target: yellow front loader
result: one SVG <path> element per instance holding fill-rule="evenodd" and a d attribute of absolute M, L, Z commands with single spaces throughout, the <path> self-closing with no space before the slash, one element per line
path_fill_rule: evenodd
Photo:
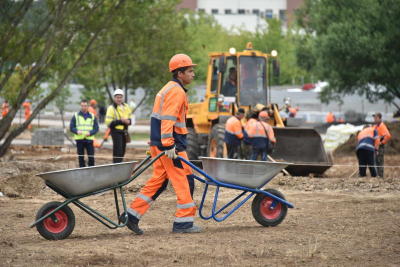
<path fill-rule="evenodd" d="M 244 51 L 238 52 L 231 48 L 229 52 L 215 52 L 209 54 L 210 58 L 207 74 L 206 93 L 202 102 L 190 104 L 187 119 L 187 124 L 189 132 L 187 139 L 188 145 L 187 150 L 190 160 L 196 160 L 199 156 L 226 157 L 226 147 L 224 141 L 225 121 L 241 107 L 249 112 L 254 109 L 257 104 L 262 104 L 268 107 L 271 115 L 270 123 L 274 128 L 277 143 L 271 156 L 276 160 L 294 163 L 286 169 L 291 175 L 302 176 L 312 173 L 321 174 L 330 167 L 331 163 L 325 152 L 320 135 L 313 128 L 286 128 L 280 115 L 278 105 L 271 102 L 269 83 L 272 63 L 272 56 L 253 49 L 250 42 Z"/>

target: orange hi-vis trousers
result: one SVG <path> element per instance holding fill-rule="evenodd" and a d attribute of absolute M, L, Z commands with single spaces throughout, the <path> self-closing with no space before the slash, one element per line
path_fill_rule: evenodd
<path fill-rule="evenodd" d="M 153 175 L 147 182 L 135 199 L 131 203 L 128 209 L 128 213 L 139 220 L 146 212 L 150 207 L 153 202 L 165 188 L 168 183 L 168 179 L 171 182 L 177 197 L 177 205 L 173 227 L 175 229 L 190 228 L 193 226 L 194 218 L 196 211 L 196 207 L 191 195 L 191 191 L 187 175 L 188 176 L 193 175 L 190 167 L 183 163 L 178 159 L 173 160 L 165 156 L 163 156 L 153 164 Z M 155 146 L 151 146 L 150 151 L 153 158 L 162 152 Z M 178 155 L 188 160 L 187 153 L 184 151 L 178 153 Z"/>

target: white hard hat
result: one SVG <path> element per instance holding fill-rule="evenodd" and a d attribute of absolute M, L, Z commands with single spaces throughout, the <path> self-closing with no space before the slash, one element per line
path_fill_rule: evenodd
<path fill-rule="evenodd" d="M 124 95 L 124 91 L 121 89 L 116 89 L 113 94 L 113 96 L 120 95 Z"/>

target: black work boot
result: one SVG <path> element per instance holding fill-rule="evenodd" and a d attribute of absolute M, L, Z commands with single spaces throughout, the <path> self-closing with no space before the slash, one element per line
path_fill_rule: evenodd
<path fill-rule="evenodd" d="M 192 227 L 188 228 L 173 228 L 173 233 L 198 233 L 202 232 L 202 230 L 199 226 L 193 225 Z"/>
<path fill-rule="evenodd" d="M 123 223 L 127 220 L 126 219 L 128 220 L 126 226 L 137 235 L 142 235 L 143 233 L 143 231 L 139 228 L 138 224 L 139 220 L 135 217 L 131 215 L 128 212 L 128 216 L 126 218 L 126 214 L 125 212 L 120 215 L 119 220 L 122 224 Z"/>

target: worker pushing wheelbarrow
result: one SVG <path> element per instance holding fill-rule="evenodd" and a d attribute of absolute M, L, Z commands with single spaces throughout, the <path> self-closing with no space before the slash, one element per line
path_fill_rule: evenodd
<path fill-rule="evenodd" d="M 35 227 L 43 237 L 49 240 L 58 240 L 67 238 L 73 231 L 75 226 L 75 218 L 74 213 L 68 205 L 73 204 L 110 229 L 125 227 L 128 221 L 126 217 L 120 216 L 120 214 L 127 214 L 124 187 L 138 177 L 166 152 L 162 152 L 154 158 L 148 156 L 139 164 L 135 161 L 90 167 L 42 173 L 38 175 L 44 179 L 47 186 L 65 198 L 65 202 L 50 202 L 41 207 L 37 213 L 36 220 L 30 227 Z M 200 217 L 206 220 L 213 219 L 219 222 L 223 221 L 231 215 L 254 195 L 252 206 L 252 214 L 256 221 L 263 226 L 276 226 L 284 220 L 288 208 L 293 208 L 292 204 L 286 201 L 282 193 L 273 189 L 261 189 L 289 164 L 285 163 L 211 158 L 202 158 L 203 170 L 189 161 L 181 157 L 177 158 L 200 174 L 194 178 L 205 184 L 201 202 L 198 207 Z M 116 220 L 111 219 L 81 201 L 84 198 L 102 193 L 107 191 L 113 191 L 115 200 Z M 219 191 L 221 187 L 237 190 L 242 192 L 221 208 L 217 209 Z M 212 207 L 210 215 L 205 215 L 203 210 L 209 186 L 216 186 Z M 217 216 L 223 211 L 236 203 L 224 216 Z M 122 210 L 119 206 L 122 202 Z"/>

